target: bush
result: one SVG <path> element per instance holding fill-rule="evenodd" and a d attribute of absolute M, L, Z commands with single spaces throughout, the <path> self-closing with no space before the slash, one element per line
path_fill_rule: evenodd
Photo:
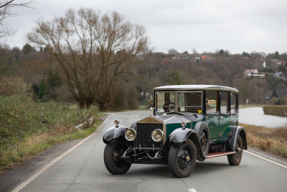
<path fill-rule="evenodd" d="M 98 111 L 96 107 L 92 107 L 88 110 L 82 110 L 78 108 L 71 110 L 69 106 L 61 105 L 58 103 L 53 101 L 42 103 L 37 103 L 33 101 L 31 97 L 25 96 L 14 95 L 12 96 L 0 96 L 0 161 L 1 159 L 1 149 L 6 149 L 13 146 L 16 143 L 22 142 L 28 137 L 32 135 L 37 134 L 36 135 L 53 131 L 59 128 L 59 126 L 72 127 L 87 120 L 90 116 L 87 115 L 94 114 Z"/>
<path fill-rule="evenodd" d="M 17 77 L 2 77 L 0 81 L 0 95 L 4 95 L 9 96 L 16 94 L 23 94 L 27 93 L 28 89 L 28 85 L 24 82 L 23 78 Z"/>
<path fill-rule="evenodd" d="M 263 108 L 264 114 L 270 115 L 274 115 L 279 116 L 287 117 L 287 106 L 264 106 Z"/>

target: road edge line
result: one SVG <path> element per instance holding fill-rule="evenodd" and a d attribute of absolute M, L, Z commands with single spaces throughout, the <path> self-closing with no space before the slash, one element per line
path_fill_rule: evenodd
<path fill-rule="evenodd" d="M 262 159 L 269 162 L 282 167 L 286 169 L 287 169 L 287 166 L 284 165 L 271 160 L 256 154 L 246 150 L 243 151 L 246 152 L 252 155 Z"/>
<path fill-rule="evenodd" d="M 110 117 L 111 117 L 116 113 L 113 113 L 103 121 L 101 125 L 98 127 L 96 131 L 71 148 L 69 149 L 64 153 L 63 154 L 52 161 L 45 166 L 34 174 L 29 178 L 18 186 L 13 190 L 11 191 L 14 192 L 19 192 L 21 190 L 35 179 L 54 164 L 68 154 L 78 147 L 92 136 L 95 134 L 96 134 L 97 130 L 99 130 Z"/>

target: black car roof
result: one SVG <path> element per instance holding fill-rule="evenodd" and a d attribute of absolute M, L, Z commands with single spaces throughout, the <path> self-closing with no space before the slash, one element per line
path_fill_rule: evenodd
<path fill-rule="evenodd" d="M 228 91 L 236 93 L 238 93 L 238 90 L 235 88 L 225 86 L 215 85 L 167 85 L 169 86 L 165 86 L 155 87 L 154 89 L 155 91 L 166 90 L 171 90 L 173 91 L 180 90 L 178 91 L 183 90 L 185 91 L 190 90 L 215 90 Z"/>

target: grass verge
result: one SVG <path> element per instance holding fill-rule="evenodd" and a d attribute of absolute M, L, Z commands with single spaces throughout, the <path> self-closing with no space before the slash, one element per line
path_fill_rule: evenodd
<path fill-rule="evenodd" d="M 99 118 L 92 127 L 80 130 L 73 128 L 69 128 L 62 126 L 56 130 L 52 132 L 39 134 L 40 135 L 35 135 L 28 137 L 25 141 L 21 143 L 17 143 L 12 149 L 8 150 L 2 150 L 2 158 L 0 168 L 0 173 L 4 173 L 5 171 L 10 169 L 22 163 L 23 162 L 32 158 L 36 155 L 52 147 L 57 144 L 60 144 L 69 140 L 79 139 L 87 136 L 94 132 L 98 128 L 101 122 Z"/>
<path fill-rule="evenodd" d="M 287 129 L 286 127 L 278 128 L 268 128 L 260 126 L 251 125 L 245 124 L 240 124 L 240 126 L 243 126 L 246 131 L 247 137 L 247 142 L 249 146 L 255 147 L 266 152 L 271 153 L 275 155 L 280 156 L 284 158 L 287 158 Z"/>
<path fill-rule="evenodd" d="M 14 166 L 53 146 L 55 144 L 74 139 L 84 137 L 95 131 L 98 123 L 101 123 L 100 116 L 97 106 L 93 106 L 88 110 L 83 110 L 74 105 L 67 105 L 52 101 L 40 103 L 33 101 L 31 97 L 23 95 L 18 95 L 6 96 L 0 95 L 0 172 L 10 169 Z M 79 124 L 85 122 L 93 116 L 96 122 L 96 126 L 82 130 L 78 130 L 73 127 Z"/>

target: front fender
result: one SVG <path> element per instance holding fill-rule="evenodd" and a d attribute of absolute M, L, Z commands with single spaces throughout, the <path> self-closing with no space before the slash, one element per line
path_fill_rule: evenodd
<path fill-rule="evenodd" d="M 123 136 L 125 136 L 125 132 L 127 128 L 127 127 L 122 126 L 114 127 L 116 126 L 109 128 L 105 133 L 103 137 L 103 142 L 107 144 L 111 142 L 111 141 L 120 137 L 121 136 L 125 137 Z"/>
<path fill-rule="evenodd" d="M 186 128 L 179 128 L 175 130 L 170 134 L 169 140 L 171 142 L 169 143 L 176 144 L 184 143 L 191 134 L 194 133 L 194 130 Z"/>

